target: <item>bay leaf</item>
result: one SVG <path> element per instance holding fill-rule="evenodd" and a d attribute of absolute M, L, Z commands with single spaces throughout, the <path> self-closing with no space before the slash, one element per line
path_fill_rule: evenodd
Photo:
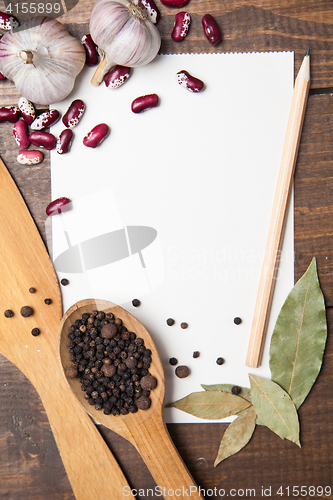
<path fill-rule="evenodd" d="M 291 397 L 296 407 L 299 408 L 308 394 L 320 371 L 327 337 L 327 327 L 324 300 L 317 274 L 316 260 L 314 257 L 306 272 L 293 287 L 280 311 L 273 333 L 270 346 L 270 367 L 272 380 L 279 384 Z"/>
<path fill-rule="evenodd" d="M 297 411 L 293 402 L 288 393 L 283 390 L 277 383 L 267 379 L 249 374 L 251 385 L 251 400 L 257 414 L 261 421 L 274 432 L 282 438 L 288 439 L 300 446 L 299 435 L 299 424 Z"/>
<path fill-rule="evenodd" d="M 192 393 L 181 399 L 167 405 L 166 407 L 174 407 L 197 417 L 205 419 L 217 420 L 222 419 L 231 415 L 235 415 L 249 407 L 251 404 L 242 398 L 226 392 L 217 391 L 205 391 Z"/>
<path fill-rule="evenodd" d="M 232 393 L 232 388 L 235 387 L 235 384 L 215 384 L 209 385 L 201 384 L 202 388 L 206 391 L 211 391 L 216 390 L 225 391 L 231 393 Z M 243 398 L 249 402 L 251 402 L 251 400 L 250 389 L 245 387 L 239 386 L 237 386 L 241 388 L 241 392 L 237 395 Z"/>
<path fill-rule="evenodd" d="M 256 424 L 256 412 L 253 406 L 251 406 L 239 414 L 235 420 L 231 423 L 230 423 L 225 432 L 221 441 L 218 453 L 214 463 L 214 467 L 222 461 L 240 451 L 249 441 L 254 431 Z"/>

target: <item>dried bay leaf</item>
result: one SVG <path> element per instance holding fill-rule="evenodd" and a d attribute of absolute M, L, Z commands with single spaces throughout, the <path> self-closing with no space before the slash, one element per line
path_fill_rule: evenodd
<path fill-rule="evenodd" d="M 200 418 L 214 420 L 222 419 L 226 417 L 240 413 L 252 404 L 240 397 L 226 392 L 216 391 L 205 391 L 192 393 L 181 399 L 167 405 L 166 407 L 175 407 L 185 412 Z"/>
<path fill-rule="evenodd" d="M 299 435 L 299 424 L 297 411 L 293 402 L 288 393 L 283 390 L 277 383 L 267 379 L 249 374 L 251 386 L 251 399 L 256 412 L 261 421 L 274 432 L 282 438 L 288 439 L 300 446 Z"/>
<path fill-rule="evenodd" d="M 235 384 L 217 384 L 209 385 L 201 384 L 202 388 L 206 391 L 211 391 L 216 390 L 225 391 L 231 393 L 232 393 L 232 388 L 235 387 Z M 239 386 L 237 386 L 241 388 L 241 392 L 237 395 L 243 398 L 249 402 L 251 402 L 251 400 L 250 389 L 245 387 Z"/>
<path fill-rule="evenodd" d="M 327 337 L 327 326 L 324 300 L 317 274 L 316 258 L 313 258 L 310 266 L 291 291 L 280 311 L 273 333 L 270 346 L 270 362 L 271 378 L 283 388 L 289 394 L 298 409 L 311 389 L 320 371 Z"/>
<path fill-rule="evenodd" d="M 214 463 L 214 467 L 222 461 L 240 451 L 249 441 L 254 431 L 256 424 L 256 412 L 253 406 L 251 406 L 239 414 L 235 420 L 231 423 L 229 425 L 225 432 L 221 441 L 218 453 Z"/>

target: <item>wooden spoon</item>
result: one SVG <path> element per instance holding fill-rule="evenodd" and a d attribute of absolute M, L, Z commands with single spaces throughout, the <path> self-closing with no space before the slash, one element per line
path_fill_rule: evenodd
<path fill-rule="evenodd" d="M 190 496 L 194 499 L 202 498 L 199 494 L 198 488 L 195 484 L 173 443 L 168 433 L 165 423 L 163 409 L 165 390 L 165 384 L 163 368 L 155 345 L 151 337 L 145 328 L 135 317 L 119 306 L 107 301 L 101 300 L 88 299 L 77 302 L 64 314 L 59 330 L 58 345 L 59 362 L 62 366 L 63 374 L 72 391 L 88 413 L 96 420 L 128 440 L 133 444 L 141 455 L 165 499 L 173 500 Z M 144 339 L 145 346 L 152 351 L 152 362 L 149 371 L 158 381 L 157 386 L 151 393 L 151 406 L 147 411 L 140 410 L 135 413 L 122 416 L 105 415 L 102 411 L 97 410 L 86 401 L 79 379 L 67 379 L 65 375 L 66 370 L 71 366 L 70 355 L 68 347 L 68 336 L 71 326 L 77 319 L 81 319 L 83 313 L 90 313 L 94 310 L 100 310 L 106 313 L 111 312 L 118 318 L 122 320 L 123 324 L 129 331 L 133 331 L 139 337 Z"/>
<path fill-rule="evenodd" d="M 56 352 L 57 334 L 62 315 L 61 295 L 56 275 L 48 254 L 39 233 L 18 189 L 2 161 L 0 160 L 0 298 L 0 352 L 22 371 L 34 386 L 39 394 L 45 409 L 61 456 L 75 496 L 77 500 L 114 499 L 123 500 L 124 488 L 130 488 L 118 464 L 92 421 L 69 389 L 58 367 Z M 33 308 L 33 315 L 24 318 L 19 311 L 24 305 Z M 39 328 L 41 334 L 35 337 L 31 334 L 32 328 Z M 9 318 L 3 315 L 8 308 L 15 314 Z M 48 306 L 44 301 L 47 297 L 52 300 Z M 35 293 L 28 292 L 31 287 L 36 289 Z"/>

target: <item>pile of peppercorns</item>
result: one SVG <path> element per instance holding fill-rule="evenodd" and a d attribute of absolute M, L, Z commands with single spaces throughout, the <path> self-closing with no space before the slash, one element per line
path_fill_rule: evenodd
<path fill-rule="evenodd" d="M 95 310 L 90 313 L 84 313 L 70 328 L 68 348 L 70 352 L 72 364 L 65 372 L 68 379 L 80 378 L 81 388 L 85 393 L 84 398 L 97 410 L 103 410 L 104 414 L 117 416 L 135 412 L 139 409 L 146 410 L 151 406 L 150 391 L 157 386 L 157 380 L 148 372 L 152 359 L 150 349 L 146 349 L 143 339 L 138 337 L 134 332 L 129 332 L 120 319 L 111 314 Z"/>

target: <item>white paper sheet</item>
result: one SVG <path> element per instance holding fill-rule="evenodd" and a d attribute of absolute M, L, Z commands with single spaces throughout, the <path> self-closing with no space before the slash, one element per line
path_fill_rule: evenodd
<path fill-rule="evenodd" d="M 64 256 L 67 249 L 89 239 L 95 249 L 104 245 L 102 235 L 109 241 L 120 242 L 119 251 L 102 267 L 94 249 L 85 273 L 71 273 L 56 266 L 59 278 L 68 277 L 70 285 L 62 287 L 64 310 L 80 299 L 91 297 L 108 299 L 125 307 L 145 325 L 156 343 L 166 374 L 166 404 L 201 389 L 201 384 L 230 383 L 249 387 L 248 372 L 269 377 L 268 354 L 270 337 L 280 308 L 293 285 L 293 206 L 290 207 L 262 365 L 258 370 L 244 366 L 247 349 L 293 88 L 293 53 L 255 53 L 247 54 L 163 55 L 144 68 L 136 68 L 128 82 L 117 90 L 91 86 L 90 81 L 94 69 L 85 68 L 69 98 L 53 106 L 63 113 L 74 98 L 84 99 L 86 111 L 77 129 L 71 152 L 65 155 L 51 153 L 52 197 L 68 196 L 74 205 L 71 211 L 53 218 L 53 257 Z M 81 139 L 95 124 L 106 122 L 111 128 L 111 135 L 95 150 L 84 147 Z M 184 69 L 204 81 L 207 87 L 202 93 L 192 94 L 178 85 L 175 74 Z M 161 105 L 136 116 L 130 111 L 133 98 L 150 93 L 158 93 Z M 165 409 L 166 422 L 197 422 L 201 420 L 175 409 Z M 170 357 L 176 357 L 181 365 L 187 365 L 192 372 L 187 379 L 178 379 L 168 361 Z M 56 136 L 64 127 L 59 122 L 51 128 Z M 141 299 L 141 306 L 135 309 L 130 302 L 135 298 Z M 175 318 L 175 325 L 168 327 L 165 320 L 170 317 Z M 218 357 L 226 359 L 222 367 L 215 364 Z M 232 320 L 238 315 L 243 322 L 237 326 Z M 200 357 L 193 360 L 192 351 L 200 351 Z M 180 328 L 181 321 L 190 325 L 184 330 Z M 81 257 L 86 250 L 82 244 L 79 250 Z M 60 267 L 69 262 L 66 256 Z"/>

